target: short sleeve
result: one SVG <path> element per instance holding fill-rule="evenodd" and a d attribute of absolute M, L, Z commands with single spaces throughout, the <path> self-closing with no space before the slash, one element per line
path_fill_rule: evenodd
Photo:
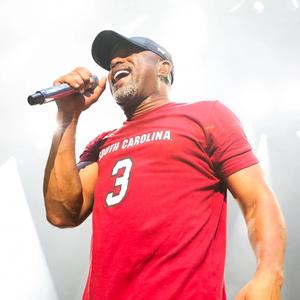
<path fill-rule="evenodd" d="M 94 139 L 88 143 L 81 155 L 79 157 L 79 163 L 88 162 L 96 162 L 98 159 L 99 155 L 99 151 L 100 147 L 104 144 L 107 139 L 112 131 L 108 132 L 106 132 L 99 135 Z"/>
<path fill-rule="evenodd" d="M 238 118 L 226 107 L 217 100 L 212 107 L 206 128 L 208 143 L 208 150 L 211 160 L 216 171 L 221 177 L 226 177 L 242 169 L 258 163 L 257 159 L 253 153 L 251 145 L 248 141 L 241 124 Z"/>

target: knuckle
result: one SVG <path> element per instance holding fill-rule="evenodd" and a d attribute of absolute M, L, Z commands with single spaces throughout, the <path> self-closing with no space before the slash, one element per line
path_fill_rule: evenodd
<path fill-rule="evenodd" d="M 75 75 L 74 73 L 73 80 L 75 81 L 81 85 L 83 85 L 84 81 L 82 77 L 83 76 L 80 76 L 77 72 Z"/>
<path fill-rule="evenodd" d="M 83 67 L 79 67 L 74 70 L 74 71 L 81 76 L 82 80 L 86 83 L 86 82 L 90 82 L 90 79 L 92 75 L 90 71 Z"/>

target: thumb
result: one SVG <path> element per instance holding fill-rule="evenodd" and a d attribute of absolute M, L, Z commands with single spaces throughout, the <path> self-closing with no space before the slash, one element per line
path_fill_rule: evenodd
<path fill-rule="evenodd" d="M 103 91 L 104 91 L 106 86 L 107 76 L 104 76 L 100 78 L 98 83 L 98 87 Z"/>
<path fill-rule="evenodd" d="M 107 78 L 105 75 L 98 80 L 98 84 L 97 85 L 91 93 L 86 94 L 86 96 L 88 96 L 92 95 L 93 102 L 95 102 L 101 95 L 105 89 L 106 85 Z"/>

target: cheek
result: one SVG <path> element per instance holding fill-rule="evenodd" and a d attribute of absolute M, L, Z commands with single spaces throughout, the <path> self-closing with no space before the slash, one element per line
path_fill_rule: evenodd
<path fill-rule="evenodd" d="M 143 83 L 147 83 L 148 85 L 156 81 L 157 76 L 155 66 L 149 64 L 139 70 L 137 78 L 139 78 Z"/>
<path fill-rule="evenodd" d="M 157 84 L 157 75 L 154 68 L 156 67 L 152 66 L 148 68 L 145 70 L 143 78 L 143 83 L 147 85 L 150 88 L 148 89 L 153 89 Z"/>
<path fill-rule="evenodd" d="M 157 77 L 156 76 L 157 72 L 157 68 L 156 61 L 155 62 L 152 56 L 142 56 L 140 55 L 134 62 L 134 63 L 136 67 L 136 79 L 140 79 L 144 80 L 145 79 L 150 80 L 148 79 L 152 80 Z"/>

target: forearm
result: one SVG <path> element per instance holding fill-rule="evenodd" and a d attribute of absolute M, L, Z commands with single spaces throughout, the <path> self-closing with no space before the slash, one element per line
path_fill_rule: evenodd
<path fill-rule="evenodd" d="M 58 112 L 57 119 L 58 127 L 54 134 L 51 149 L 45 170 L 44 185 L 44 194 L 47 219 L 53 224 L 60 227 L 74 226 L 78 223 L 78 218 L 83 201 L 81 181 L 76 167 L 75 150 L 75 136 L 79 113 L 65 114 Z"/>
<path fill-rule="evenodd" d="M 248 230 L 249 238 L 255 253 L 257 261 L 257 272 L 261 272 L 268 273 L 273 276 L 275 280 L 281 284 L 283 280 L 284 257 L 286 244 L 286 231 L 283 217 L 276 199 L 270 190 L 269 190 L 258 198 L 249 209 L 244 212 Z"/>

